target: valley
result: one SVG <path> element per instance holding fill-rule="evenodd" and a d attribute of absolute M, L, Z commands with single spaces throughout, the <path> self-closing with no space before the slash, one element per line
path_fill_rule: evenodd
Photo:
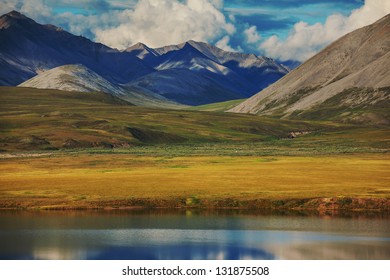
<path fill-rule="evenodd" d="M 388 36 L 390 17 L 385 17 L 373 24 L 347 34 L 292 71 L 272 58 L 226 51 L 208 44 L 191 40 L 183 43 L 153 49 L 140 42 L 121 51 L 74 35 L 52 25 L 42 25 L 14 10 L 0 17 L 0 151 L 0 209 L 116 209 L 141 208 L 224 209 L 309 210 L 319 214 L 347 211 L 373 211 L 386 212 L 390 210 L 389 164 L 390 132 L 388 64 L 390 48 Z"/>
<path fill-rule="evenodd" d="M 1 87 L 0 92 L 1 107 L 0 158 L 0 207 L 4 209 L 95 209 L 152 208 L 214 208 L 311 210 L 321 213 L 329 211 L 358 210 L 389 211 L 389 136 L 387 126 L 366 126 L 325 121 L 295 121 L 249 115 L 146 108 L 134 106 L 110 95 L 99 93 L 85 93 L 23 88 Z"/>
<path fill-rule="evenodd" d="M 1 279 L 79 279 L 150 278 L 213 279 L 223 276 L 240 279 L 256 276 L 278 279 L 381 279 L 389 271 L 390 246 L 390 0 L 293 1 L 211 0 L 106 0 L 92 1 L 7 0 L 0 3 L 0 249 Z M 294 264 L 283 260 L 299 260 Z"/>

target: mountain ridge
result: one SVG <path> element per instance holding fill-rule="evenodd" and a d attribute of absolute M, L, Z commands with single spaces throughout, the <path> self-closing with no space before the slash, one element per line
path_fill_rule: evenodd
<path fill-rule="evenodd" d="M 69 65 L 82 65 L 100 76 L 112 84 L 126 89 L 131 88 L 160 96 L 173 102 L 185 105 L 200 105 L 206 102 L 218 102 L 231 99 L 246 98 L 285 75 L 289 70 L 269 58 L 261 58 L 253 55 L 237 54 L 226 52 L 214 46 L 201 42 L 189 41 L 181 44 L 152 49 L 142 43 L 138 43 L 122 51 L 117 50 L 80 36 L 76 36 L 58 27 L 51 25 L 42 25 L 17 12 L 13 11 L 0 17 L 0 22 L 3 26 L 0 30 L 0 85 L 18 85 L 41 73 L 60 66 Z M 41 75 L 41 85 L 45 84 Z M 186 94 L 182 94 L 184 85 Z M 197 88 L 196 94 L 191 88 Z"/>
<path fill-rule="evenodd" d="M 83 65 L 79 64 L 74 65 L 64 65 L 48 70 L 22 83 L 18 87 L 45 89 L 55 89 L 73 92 L 83 92 L 87 93 L 104 92 L 137 106 L 160 107 L 175 109 L 184 108 L 180 104 L 170 101 L 162 96 L 151 92 L 142 91 L 134 87 L 128 87 L 114 84 L 104 78 Z"/>
<path fill-rule="evenodd" d="M 274 115 L 285 117 L 303 115 L 314 108 L 318 108 L 326 101 L 351 88 L 374 88 L 369 92 L 372 96 L 371 104 L 377 101 L 376 88 L 385 88 L 390 86 L 390 76 L 389 72 L 390 56 L 390 14 L 375 23 L 352 32 L 340 38 L 307 61 L 272 85 L 230 110 L 229 112 L 258 114 L 263 115 Z M 383 94 L 387 95 L 386 90 L 382 90 L 381 99 Z M 346 104 L 339 104 L 340 108 Z"/>
<path fill-rule="evenodd" d="M 17 12 L 14 11 L 0 17 L 2 23 L 4 28 L 0 29 L 0 62 L 3 67 L 0 71 L 0 84 L 7 85 L 15 85 L 19 84 L 41 72 L 51 69 L 58 66 L 69 64 L 82 64 L 107 79 L 111 82 L 126 82 L 142 74 L 154 71 L 138 58 L 129 54 L 125 54 L 99 43 L 95 43 L 84 37 L 80 36 L 76 36 L 60 28 L 50 25 L 42 25 L 29 18 Z M 11 75 L 14 71 L 18 75 Z M 132 69 L 127 66 L 132 65 Z"/>
<path fill-rule="evenodd" d="M 57 89 L 67 91 L 87 92 L 98 91 L 109 93 L 118 96 L 125 95 L 124 90 L 106 80 L 97 74 L 81 64 L 75 65 L 65 65 L 53 68 L 38 75 L 18 85 L 20 87 L 27 87 L 43 89 Z M 66 78 L 62 77 L 66 76 Z"/>
<path fill-rule="evenodd" d="M 244 54 L 231 52 L 227 52 L 219 48 L 203 42 L 198 42 L 191 40 L 177 45 L 171 45 L 164 47 L 153 49 L 142 43 L 138 43 L 126 49 L 141 58 L 157 71 L 144 76 L 137 79 L 131 84 L 138 87 L 142 85 L 153 91 L 160 89 L 159 93 L 165 96 L 169 96 L 178 102 L 183 102 L 187 105 L 200 105 L 195 101 L 195 94 L 190 94 L 190 88 L 196 88 L 198 92 L 204 93 L 201 99 L 205 101 L 216 102 L 230 100 L 213 91 L 209 88 L 218 88 L 218 92 L 225 91 L 230 99 L 238 99 L 247 98 L 259 90 L 267 86 L 280 78 L 289 72 L 287 68 L 270 58 L 263 57 L 259 57 L 253 54 Z M 187 75 L 181 76 L 181 74 L 187 72 L 182 69 L 189 69 L 199 73 L 199 79 L 202 80 L 203 87 L 199 87 L 199 83 L 189 86 L 185 88 L 186 96 L 192 95 L 194 99 L 191 101 L 185 100 L 180 96 L 183 92 L 182 81 L 178 82 L 176 87 L 171 85 L 164 85 L 168 74 L 171 78 L 168 80 L 174 80 L 175 70 L 180 79 L 185 79 L 189 85 L 193 77 L 187 78 Z M 216 95 L 215 99 L 205 98 L 206 95 L 212 95 Z M 222 79 L 214 74 L 219 74 L 227 78 Z"/>

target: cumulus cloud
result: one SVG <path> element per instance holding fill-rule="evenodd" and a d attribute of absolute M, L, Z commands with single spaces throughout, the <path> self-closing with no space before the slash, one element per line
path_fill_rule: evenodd
<path fill-rule="evenodd" d="M 232 52 L 236 52 L 238 50 L 236 50 L 229 45 L 230 39 L 230 37 L 226 35 L 215 44 L 217 47 L 226 51 Z"/>
<path fill-rule="evenodd" d="M 82 0 L 78 1 L 66 0 L 2 0 L 0 7 L 0 15 L 16 9 L 40 23 L 49 23 L 57 25 L 74 34 L 81 35 L 119 49 L 124 49 L 139 41 L 153 47 L 175 44 L 190 40 L 203 41 L 216 44 L 220 48 L 230 51 L 242 51 L 259 52 L 268 56 L 284 60 L 295 60 L 304 61 L 335 40 L 345 34 L 358 28 L 372 23 L 390 12 L 390 1 L 372 0 L 366 0 L 364 5 L 360 8 L 351 12 L 349 16 L 334 14 L 328 17 L 325 23 L 309 24 L 302 21 L 295 24 L 287 37 L 283 39 L 275 35 L 268 38 L 260 37 L 261 25 L 250 22 L 248 17 L 239 17 L 231 13 L 224 14 L 224 0 L 218 0 Z"/>
<path fill-rule="evenodd" d="M 0 14 L 4 14 L 14 10 L 18 11 L 40 23 L 44 24 L 48 23 L 63 27 L 66 30 L 77 35 L 83 35 L 91 39 L 95 37 L 94 31 L 98 28 L 111 28 L 118 25 L 118 23 L 125 19 L 121 17 L 120 9 L 108 9 L 113 6 L 116 7 L 122 2 L 99 0 L 82 0 L 78 1 L 68 0 L 5 0 L 0 6 Z M 60 12 L 56 9 L 70 10 L 75 9 L 86 13 Z M 134 5 L 134 0 L 126 2 L 128 6 Z"/>
<path fill-rule="evenodd" d="M 52 10 L 41 0 L 32 0 L 28 1 L 16 0 L 5 0 L 0 6 L 0 14 L 4 14 L 9 12 L 13 10 L 16 10 L 29 16 L 35 19 L 46 19 L 51 17 L 52 15 Z"/>
<path fill-rule="evenodd" d="M 247 29 L 245 29 L 244 33 L 246 37 L 248 43 L 255 43 L 261 40 L 261 36 L 260 35 L 257 31 L 257 27 L 256 26 L 252 26 Z"/>
<path fill-rule="evenodd" d="M 342 36 L 356 29 L 372 23 L 389 13 L 390 13 L 390 1 L 372 0 L 366 0 L 364 5 L 360 8 L 355 10 L 348 16 L 337 14 L 329 16 L 324 24 L 317 23 L 312 25 L 304 22 L 299 22 L 295 24 L 289 35 L 285 40 L 281 40 L 278 36 L 274 35 L 269 38 L 260 45 L 260 49 L 268 56 L 284 60 L 294 60 L 305 61 L 326 46 Z"/>
<path fill-rule="evenodd" d="M 93 40 L 94 40 L 95 36 L 95 31 L 98 29 L 107 29 L 112 28 L 118 25 L 118 21 L 123 21 L 123 12 L 119 10 L 113 10 L 108 12 L 99 14 L 86 15 L 80 14 L 74 14 L 69 12 L 65 12 L 57 15 L 55 15 L 55 20 L 50 22 L 62 27 L 73 34 L 78 35 L 82 35 Z"/>
<path fill-rule="evenodd" d="M 128 0 L 125 6 L 122 1 L 88 0 L 73 1 L 68 0 L 5 0 L 0 6 L 0 13 L 3 14 L 13 10 L 19 11 L 40 23 L 49 23 L 57 25 L 76 35 L 83 35 L 89 38 L 119 49 L 124 49 L 135 43 L 140 41 L 154 47 L 159 47 L 165 45 L 181 43 L 188 40 L 196 40 L 209 42 L 217 40 L 224 36 L 233 34 L 236 30 L 222 12 L 223 0 Z M 84 11 L 83 13 L 59 12 L 60 10 L 73 10 Z"/>
<path fill-rule="evenodd" d="M 229 23 L 223 14 L 220 10 L 224 2 L 218 0 L 188 0 L 184 2 L 179 0 L 140 0 L 134 8 L 121 11 L 118 15 L 120 22 L 116 27 L 106 29 L 102 28 L 95 29 L 96 40 L 108 45 L 121 49 L 127 48 L 131 45 L 140 41 L 152 47 L 159 47 L 164 45 L 180 43 L 189 40 L 210 41 L 227 34 L 233 34 L 236 30 L 233 24 Z"/>

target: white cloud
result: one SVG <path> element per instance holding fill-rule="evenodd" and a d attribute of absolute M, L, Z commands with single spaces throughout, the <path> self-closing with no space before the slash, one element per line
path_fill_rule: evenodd
<path fill-rule="evenodd" d="M 256 26 L 252 26 L 250 27 L 244 31 L 245 36 L 246 36 L 248 44 L 249 43 L 255 43 L 261 40 L 261 36 L 260 35 L 257 31 L 257 27 Z"/>
<path fill-rule="evenodd" d="M 37 20 L 40 19 L 47 18 L 51 17 L 52 13 L 51 9 L 41 0 L 31 0 L 27 1 L 17 0 L 5 0 L 0 6 L 0 13 L 1 15 L 9 12 L 13 10 L 16 10 L 33 18 Z"/>
<path fill-rule="evenodd" d="M 236 50 L 229 45 L 230 37 L 226 35 L 215 44 L 217 47 L 226 51 L 233 52 L 237 52 L 237 50 Z"/>
<path fill-rule="evenodd" d="M 295 24 L 286 40 L 275 36 L 263 40 L 255 26 L 241 25 L 236 20 L 232 13 L 227 17 L 222 13 L 223 7 L 223 0 L 82 0 L 78 1 L 66 0 L 2 0 L 0 7 L 0 15 L 16 9 L 40 23 L 49 23 L 61 26 L 75 35 L 82 35 L 116 48 L 123 49 L 139 41 L 153 47 L 175 44 L 190 40 L 213 42 L 220 40 L 215 44 L 221 48 L 231 51 L 242 51 L 241 47 L 232 48 L 231 41 L 236 46 L 239 39 L 243 46 L 251 50 L 258 45 L 259 51 L 270 57 L 286 60 L 290 59 L 304 61 L 335 40 L 345 34 L 360 27 L 367 25 L 390 13 L 390 1 L 378 0 L 366 0 L 364 6 L 351 12 L 349 16 L 337 14 L 329 16 L 324 24 L 317 23 L 312 25 L 301 21 Z M 70 7 L 98 12 L 87 15 L 61 11 Z M 109 6 L 115 9 L 105 9 Z M 235 24 L 239 31 L 237 33 Z"/>
<path fill-rule="evenodd" d="M 342 36 L 356 29 L 372 23 L 389 13 L 390 13 L 390 1 L 374 0 L 366 0 L 364 6 L 353 11 L 348 17 L 338 14 L 330 15 L 324 24 L 317 23 L 313 25 L 303 22 L 296 23 L 288 36 L 284 41 L 276 36 L 271 37 L 261 44 L 260 48 L 266 55 L 274 58 L 278 58 L 282 60 L 294 60 L 305 61 L 326 46 Z"/>
<path fill-rule="evenodd" d="M 135 43 L 140 41 L 154 47 L 180 43 L 189 40 L 196 40 L 210 42 L 222 37 L 236 32 L 235 26 L 227 20 L 221 11 L 223 7 L 223 0 L 128 0 L 124 1 L 120 0 L 111 1 L 99 0 L 82 0 L 78 1 L 64 0 L 5 0 L 0 6 L 0 15 L 13 10 L 17 10 L 40 23 L 49 23 L 61 26 L 73 34 L 86 36 L 118 49 L 124 49 Z M 74 8 L 100 12 L 87 15 L 68 12 L 59 13 L 55 8 Z M 107 5 L 118 7 L 120 9 L 107 9 Z"/>
<path fill-rule="evenodd" d="M 140 41 L 152 47 L 158 47 L 170 44 L 180 43 L 189 40 L 210 41 L 219 37 L 225 34 L 232 34 L 236 31 L 234 25 L 227 22 L 225 17 L 219 9 L 224 3 L 219 0 L 188 0 L 184 2 L 179 0 L 140 0 L 133 10 L 130 9 L 124 10 L 118 14 L 119 24 L 112 28 L 99 28 L 95 30 L 96 40 L 108 45 L 121 49 L 127 48 L 131 45 Z"/>
<path fill-rule="evenodd" d="M 231 22 L 236 22 L 236 19 L 234 15 L 233 14 L 229 14 L 228 17 Z"/>
<path fill-rule="evenodd" d="M 68 31 L 76 35 L 83 35 L 91 39 L 94 39 L 96 28 L 106 29 L 115 27 L 122 18 L 122 12 L 115 10 L 108 12 L 99 14 L 91 15 L 75 14 L 68 12 L 63 13 L 55 15 L 55 19 L 54 24 L 59 25 L 63 27 Z"/>

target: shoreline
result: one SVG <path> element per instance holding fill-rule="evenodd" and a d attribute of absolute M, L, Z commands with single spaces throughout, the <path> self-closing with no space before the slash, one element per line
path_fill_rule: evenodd
<path fill-rule="evenodd" d="M 390 212 L 390 198 L 363 198 L 341 197 L 333 197 L 330 198 L 278 199 L 280 200 L 264 199 L 242 200 L 228 198 L 219 200 L 191 201 L 185 198 L 167 199 L 131 199 L 90 201 L 87 203 L 75 203 L 69 204 L 61 203 L 50 205 L 38 204 L 22 205 L 15 201 L 7 203 L 0 201 L 0 211 L 17 210 L 68 211 L 111 210 L 209 210 L 218 210 L 261 211 L 291 211 L 295 212 L 304 211 L 322 213 L 345 211 L 358 212 Z"/>

